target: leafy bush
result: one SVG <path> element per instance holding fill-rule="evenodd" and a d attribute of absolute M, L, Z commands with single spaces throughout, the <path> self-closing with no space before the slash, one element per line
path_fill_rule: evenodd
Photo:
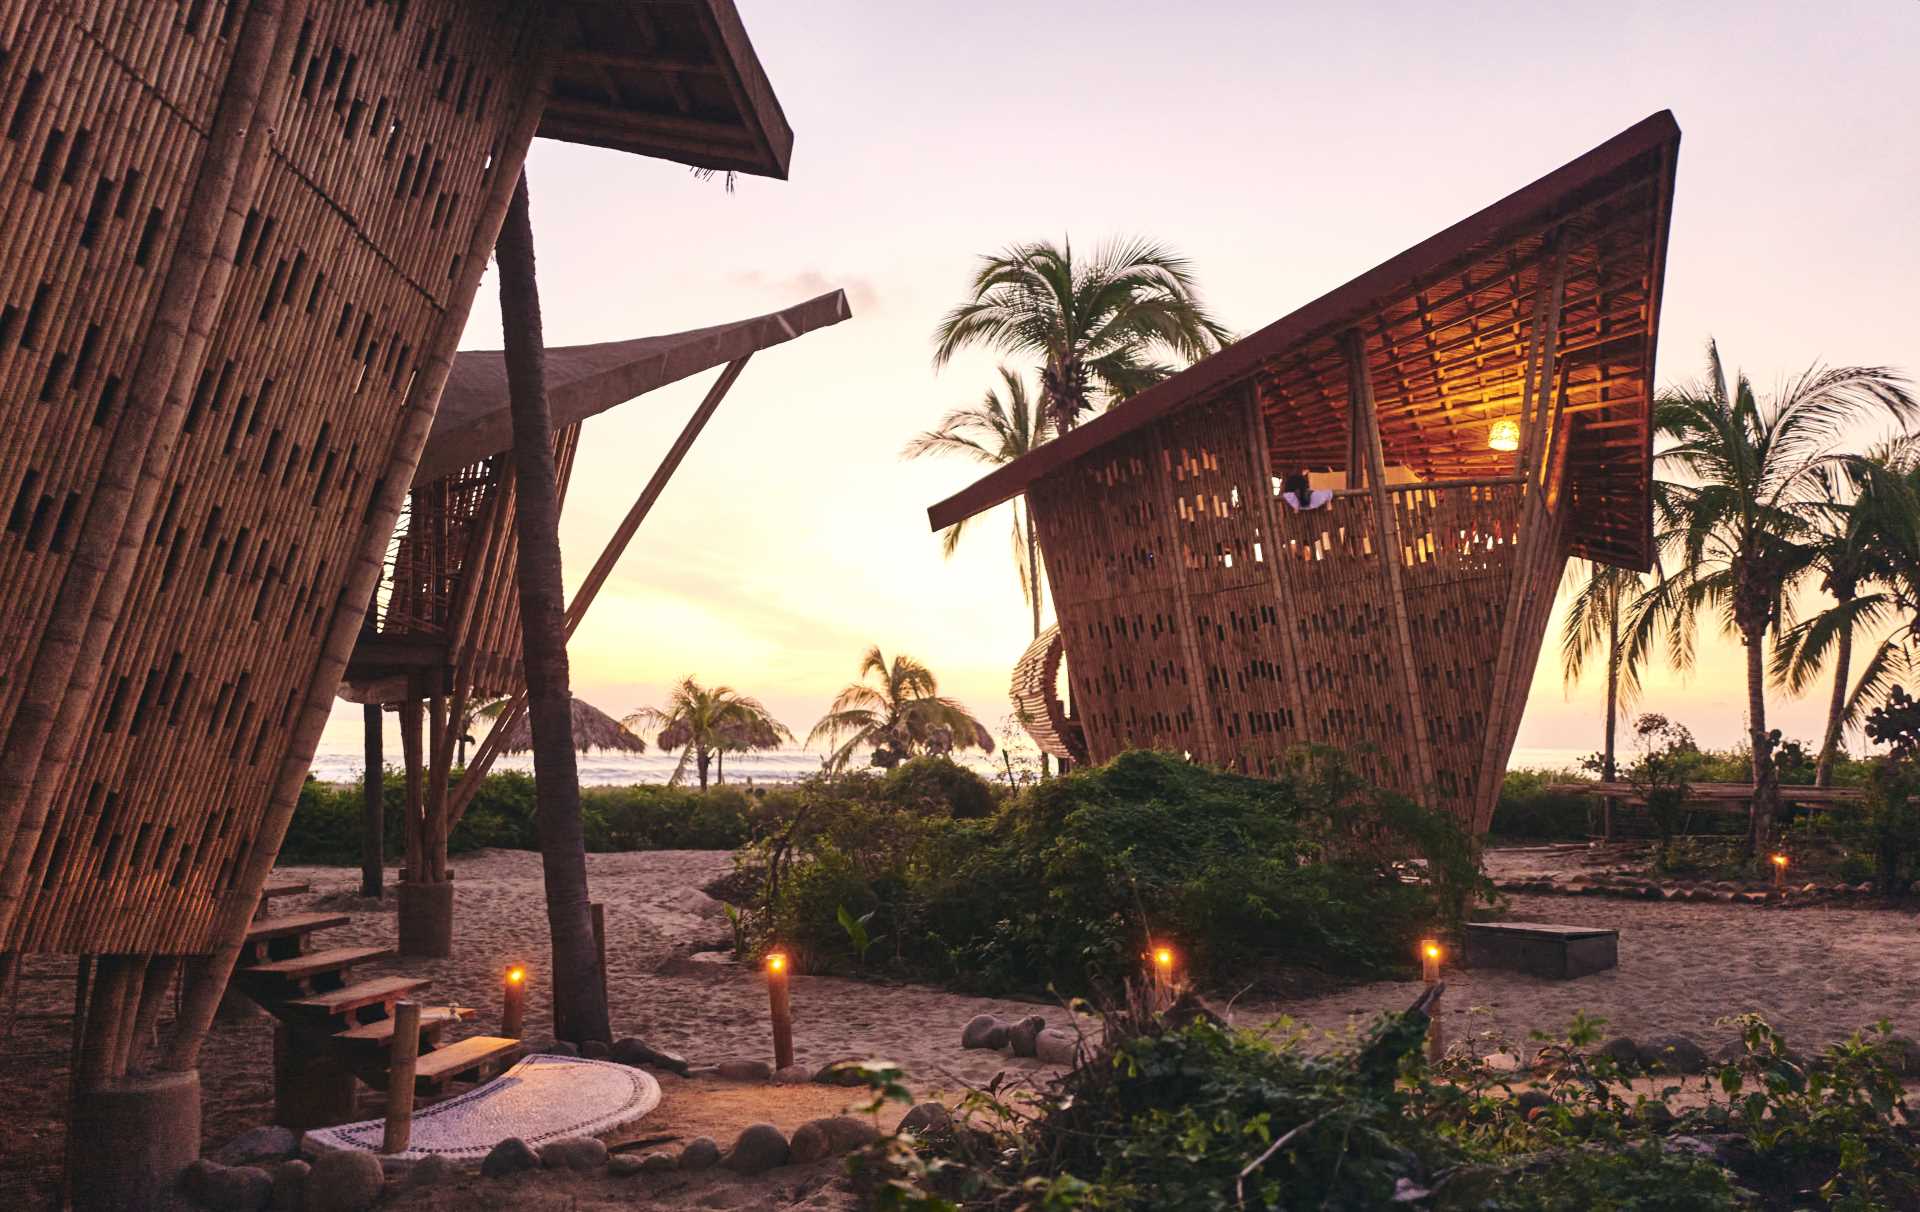
<path fill-rule="evenodd" d="M 882 796 L 894 806 L 924 813 L 943 814 L 962 819 L 975 819 L 989 817 L 997 806 L 993 786 L 982 776 L 944 756 L 930 756 L 911 759 L 890 771 L 882 782 Z"/>
<path fill-rule="evenodd" d="M 703 791 L 655 786 L 582 788 L 582 823 L 589 850 L 732 849 L 744 844 L 751 835 L 752 800 L 740 790 L 724 785 Z M 363 779 L 350 784 L 327 784 L 310 778 L 304 786 L 280 853 L 280 862 L 351 865 L 360 862 L 364 814 Z M 459 854 L 483 848 L 538 849 L 534 778 L 520 771 L 491 772 L 483 781 L 467 811 L 449 837 L 449 853 Z M 383 776 L 384 842 L 388 857 L 404 854 L 405 781 L 403 774 L 389 768 Z"/>
<path fill-rule="evenodd" d="M 1559 771 L 1524 769 L 1506 772 L 1489 831 L 1491 838 L 1563 841 L 1584 841 L 1595 832 L 1592 813 L 1595 800 L 1590 794 L 1548 791 L 1547 784 L 1585 781 L 1585 776 Z"/>
<path fill-rule="evenodd" d="M 816 784 L 768 797 L 769 832 L 757 850 L 768 871 L 766 895 L 753 916 L 760 937 L 798 951 L 814 970 L 851 969 L 855 956 L 838 911 L 870 917 L 870 933 L 887 941 L 885 962 L 902 972 L 981 989 L 1084 989 L 1133 972 L 1153 935 L 1173 940 L 1195 979 L 1263 964 L 1305 965 L 1343 973 L 1379 972 L 1408 961 L 1418 937 L 1459 919 L 1469 898 L 1487 892 L 1468 839 L 1449 819 L 1366 786 L 1331 752 L 1309 753 L 1275 781 L 1211 771 L 1163 754 L 1138 752 L 1033 787 L 983 821 L 910 813 L 862 796 L 862 784 Z M 1403 879 L 1395 863 L 1413 855 L 1427 859 L 1428 882 Z"/>
<path fill-rule="evenodd" d="M 961 1130 L 888 1140 L 858 1160 L 856 1171 L 875 1208 L 937 1212 L 967 1209 L 1072 1210 L 1374 1208 L 1486 1209 L 1495 1212 L 1583 1212 L 1589 1208 L 1654 1212 L 1815 1207 L 1866 1210 L 1912 1208 L 1920 1198 L 1919 1153 L 1901 1093 L 1898 1050 L 1879 1026 L 1803 1063 L 1757 1018 L 1742 1019 L 1746 1052 L 1679 1099 L 1680 1084 L 1637 1093 L 1607 1057 L 1586 1054 L 1602 1022 L 1579 1016 L 1566 1039 L 1542 1049 L 1537 1077 L 1521 1078 L 1457 1057 L 1430 1068 L 1423 1058 L 1424 1013 L 1387 1016 L 1351 1045 L 1320 1053 L 1304 1031 L 1269 1039 L 1231 1030 L 1188 999 L 1157 1015 L 1139 999 L 1106 1016 L 1104 1042 L 1089 1061 L 1030 1097 L 1008 1098 L 998 1082 L 967 1097 Z"/>

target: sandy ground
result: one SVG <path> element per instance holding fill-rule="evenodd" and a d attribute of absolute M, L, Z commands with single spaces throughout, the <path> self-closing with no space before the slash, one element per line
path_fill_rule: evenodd
<path fill-rule="evenodd" d="M 1911 913 L 1872 909 L 1778 909 L 1712 904 L 1517 895 L 1509 904 L 1514 919 L 1609 926 L 1620 930 L 1620 968 L 1567 983 L 1506 973 L 1450 970 L 1445 1008 L 1451 1040 L 1472 1040 L 1482 1053 L 1524 1044 L 1531 1030 L 1558 1031 L 1581 1009 L 1629 1036 L 1686 1033 L 1711 1048 L 1735 1034 L 1717 1019 L 1757 1009 L 1801 1047 L 1827 1042 L 1882 1017 L 1920 1038 L 1920 932 Z M 728 944 L 728 925 L 697 889 L 730 869 L 731 856 L 707 851 L 588 856 L 593 895 L 607 906 L 610 993 L 616 1034 L 636 1034 L 700 1063 L 738 1057 L 771 1059 L 765 985 L 756 972 L 685 957 Z M 800 975 L 793 982 L 796 1049 L 803 1064 L 879 1056 L 902 1065 L 921 1096 L 952 1095 L 1005 1069 L 1043 1079 L 1038 1062 L 957 1047 L 962 1024 L 981 1011 L 1015 1017 L 1038 1011 L 1064 1026 L 1060 1008 L 897 985 Z M 531 970 L 528 1037 L 548 1035 L 546 925 L 538 856 L 521 852 L 492 852 L 456 859 L 456 948 L 446 961 L 390 960 L 362 971 L 433 977 L 421 1000 L 477 1007 L 471 1031 L 492 1029 L 500 1015 L 500 972 L 512 961 Z M 51 959 L 30 961 L 4 1043 L 14 1093 L 0 1117 L 0 1206 L 40 1207 L 58 1159 L 72 965 Z M 466 1178 L 433 1193 L 406 1193 L 388 1206 L 453 1209 L 487 1202 L 529 1207 L 840 1208 L 851 1206 L 833 1163 L 820 1163 L 747 1181 L 722 1174 L 624 1179 L 525 1177 L 490 1183 Z M 742 1086 L 667 1078 L 663 1105 L 625 1137 L 730 1135 L 750 1120 L 769 1118 L 784 1128 L 843 1109 L 855 1092 L 819 1087 Z M 264 1020 L 219 1026 L 203 1054 L 207 1147 L 271 1117 L 270 1023 Z M 1285 1001 L 1242 996 L 1231 1005 L 1235 1023 L 1258 1027 L 1283 1017 L 1336 1035 L 1411 1002 L 1420 990 L 1415 982 L 1375 982 Z M 315 892 L 286 901 L 280 911 L 334 907 L 352 914 L 351 924 L 317 936 L 329 945 L 393 940 L 392 904 L 359 901 L 357 870 L 288 867 L 277 877 L 309 880 Z M 1539 853 L 1494 853 L 1489 864 L 1497 872 L 1540 863 Z"/>

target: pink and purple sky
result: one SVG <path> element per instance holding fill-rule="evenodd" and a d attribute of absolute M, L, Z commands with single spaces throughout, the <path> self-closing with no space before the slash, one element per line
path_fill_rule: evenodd
<path fill-rule="evenodd" d="M 671 331 L 764 312 L 838 285 L 849 293 L 855 319 L 756 357 L 677 475 L 572 642 L 575 692 L 616 715 L 653 702 L 685 672 L 758 695 L 803 736 L 871 643 L 920 657 L 995 730 L 1006 714 L 1006 676 L 1029 636 L 1002 521 L 987 521 L 951 561 L 926 527 L 925 507 L 977 476 L 972 465 L 898 458 L 906 437 L 986 389 L 996 358 L 972 354 L 935 373 L 929 334 L 963 289 L 974 256 L 1025 238 L 1149 235 L 1189 255 L 1211 307 L 1236 332 L 1259 327 L 1664 107 L 1684 129 L 1660 346 L 1662 384 L 1696 376 L 1708 336 L 1765 391 L 1815 361 L 1920 366 L 1920 1 L 1785 3 L 1450 4 L 968 0 L 965 4 L 739 0 L 742 16 L 797 135 L 790 182 L 741 178 L 734 194 L 668 163 L 542 140 L 529 164 L 547 340 L 556 346 Z M 569 580 L 578 581 L 707 384 L 704 375 L 588 423 L 562 527 Z M 1688 722 L 1704 744 L 1731 745 L 1744 725 L 1739 649 L 1714 636 L 1690 678 L 1652 670 L 1646 703 Z M 1519 738 L 1520 748 L 1597 748 L 1600 687 L 1563 688 L 1551 639 Z M 1824 697 L 1776 698 L 1775 723 L 1794 737 L 1818 733 Z M 463 344 L 499 348 L 496 284 L 488 277 Z M 327 742 L 354 746 L 359 711 L 342 707 Z"/>

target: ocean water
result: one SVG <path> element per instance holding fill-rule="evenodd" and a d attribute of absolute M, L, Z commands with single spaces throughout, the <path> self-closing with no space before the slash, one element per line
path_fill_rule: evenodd
<path fill-rule="evenodd" d="M 578 764 L 581 785 L 667 784 L 678 762 L 678 754 L 595 753 L 579 755 Z M 795 782 L 821 770 L 825 752 L 792 745 L 770 752 L 730 756 L 724 765 L 728 782 L 781 783 Z M 352 782 L 359 778 L 365 761 L 359 747 L 324 739 L 311 767 L 312 776 L 325 781 Z M 1545 748 L 1516 748 L 1508 768 L 1576 769 L 1586 750 Z M 1032 773 L 1038 751 L 1030 747 L 1015 747 L 1010 755 L 966 753 L 959 760 L 990 778 L 1005 778 L 1007 756 L 1011 756 L 1016 771 Z M 524 753 L 502 756 L 494 768 L 532 772 L 532 756 Z M 684 781 L 693 782 L 696 776 L 690 765 Z"/>

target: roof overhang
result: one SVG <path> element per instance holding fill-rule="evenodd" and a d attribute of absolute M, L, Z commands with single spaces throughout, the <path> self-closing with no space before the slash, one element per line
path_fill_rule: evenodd
<path fill-rule="evenodd" d="M 732 0 L 571 0 L 555 11 L 562 28 L 551 96 L 537 133 L 541 136 L 675 161 L 701 168 L 786 179 L 794 137 Z"/>
<path fill-rule="evenodd" d="M 1583 429 L 1608 426 L 1606 465 L 1584 474 L 1587 497 L 1618 495 L 1609 535 L 1576 535 L 1576 548 L 1611 562 L 1642 564 L 1650 558 L 1651 518 L 1646 483 L 1651 457 L 1650 403 L 1653 350 L 1679 131 L 1671 114 L 1662 110 L 1584 155 L 1202 361 L 1121 403 L 928 509 L 936 531 L 1011 499 L 1037 480 L 1174 412 L 1243 389 L 1257 392 L 1277 466 L 1305 466 L 1316 461 L 1302 431 L 1322 415 L 1344 424 L 1344 390 L 1287 397 L 1287 389 L 1328 376 L 1322 366 L 1341 334 L 1357 328 L 1370 337 L 1376 383 L 1392 379 L 1396 357 L 1409 383 L 1454 369 L 1406 357 L 1390 345 L 1393 327 L 1431 335 L 1473 310 L 1472 290 L 1503 292 L 1487 309 L 1514 316 L 1510 330 L 1523 334 L 1531 319 L 1523 314 L 1550 258 L 1546 241 L 1560 230 L 1582 273 L 1634 275 L 1619 304 L 1628 314 L 1605 317 L 1616 330 L 1604 338 L 1606 358 L 1627 362 L 1637 390 L 1601 403 L 1610 413 L 1583 415 Z M 1460 423 L 1486 425 L 1489 413 L 1442 400 L 1389 420 L 1382 402 L 1382 438 L 1408 452 L 1435 440 L 1462 448 Z M 1611 241 L 1597 254 L 1582 239 Z M 1597 236 L 1596 210 L 1612 228 Z"/>
<path fill-rule="evenodd" d="M 605 343 L 547 348 L 545 362 L 549 409 L 556 432 L 657 388 L 851 318 L 845 293 L 837 289 L 795 306 L 754 318 L 672 334 Z M 462 351 L 457 354 L 414 478 L 415 485 L 426 484 L 512 447 L 512 427 L 504 354 L 500 351 Z"/>

